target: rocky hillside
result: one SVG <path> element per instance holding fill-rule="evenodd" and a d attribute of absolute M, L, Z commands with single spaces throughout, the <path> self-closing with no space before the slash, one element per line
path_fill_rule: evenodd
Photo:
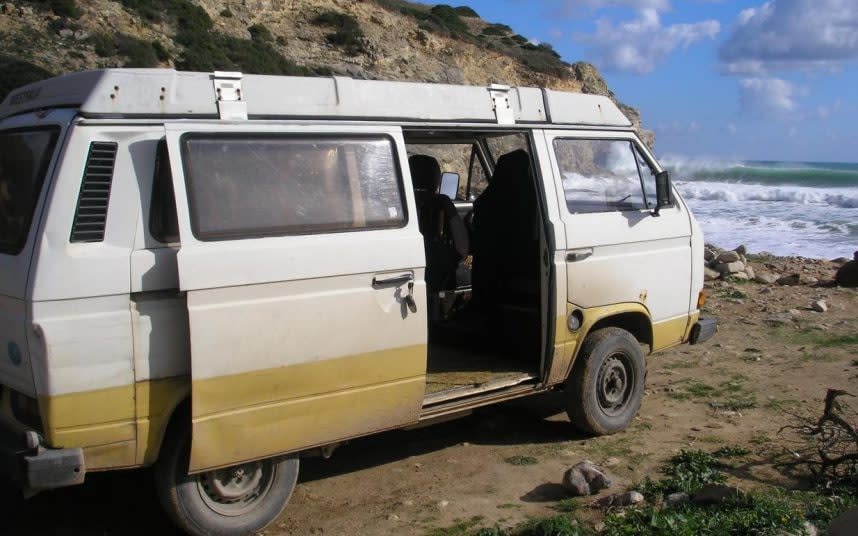
<path fill-rule="evenodd" d="M 5 74 L 0 83 L 0 97 L 18 85 L 54 74 L 103 67 L 173 67 L 186 70 L 238 70 L 251 73 L 323 75 L 340 74 L 353 77 L 485 85 L 493 82 L 536 86 L 613 96 L 595 67 L 586 63 L 567 64 L 549 45 L 532 43 L 509 27 L 484 21 L 471 8 L 419 4 L 398 0 L 33 0 L 0 3 L 0 66 Z M 639 112 L 623 104 L 624 110 L 640 128 Z M 643 132 L 651 145 L 652 133 Z"/>

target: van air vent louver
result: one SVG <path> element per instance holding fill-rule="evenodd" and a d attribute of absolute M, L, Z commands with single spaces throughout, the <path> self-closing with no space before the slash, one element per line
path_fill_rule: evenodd
<path fill-rule="evenodd" d="M 93 142 L 90 146 L 80 190 L 79 197 L 70 239 L 71 242 L 98 242 L 103 240 L 104 236 L 108 206 L 117 148 L 117 143 L 99 142 Z"/>

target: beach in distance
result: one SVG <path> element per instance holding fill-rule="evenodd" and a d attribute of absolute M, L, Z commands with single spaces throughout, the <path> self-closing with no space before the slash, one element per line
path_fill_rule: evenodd
<path fill-rule="evenodd" d="M 670 171 L 672 179 L 702 226 L 706 242 L 732 248 L 743 243 L 752 251 L 763 251 L 782 256 L 799 256 L 828 259 L 839 257 L 851 258 L 853 251 L 858 250 L 858 163 L 829 163 L 762 161 L 736 161 L 689 159 L 667 155 L 660 162 Z"/>

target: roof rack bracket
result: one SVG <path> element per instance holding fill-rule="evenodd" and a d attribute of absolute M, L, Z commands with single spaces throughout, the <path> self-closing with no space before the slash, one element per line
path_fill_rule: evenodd
<path fill-rule="evenodd" d="M 219 116 L 221 120 L 248 120 L 247 108 L 247 104 L 243 97 L 241 79 L 242 81 L 242 73 L 238 72 L 231 72 L 215 71 L 212 77 Z"/>
<path fill-rule="evenodd" d="M 515 124 L 515 117 L 514 112 L 509 100 L 510 86 L 498 84 L 491 84 L 488 88 L 493 106 L 493 110 L 495 114 L 497 123 L 501 125 L 511 125 Z"/>

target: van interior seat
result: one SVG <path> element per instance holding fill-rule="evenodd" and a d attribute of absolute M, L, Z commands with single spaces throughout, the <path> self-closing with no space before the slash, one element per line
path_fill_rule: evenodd
<path fill-rule="evenodd" d="M 420 232 L 423 236 L 426 255 L 426 278 L 427 286 L 430 291 L 435 291 L 455 288 L 457 268 L 461 260 L 467 256 L 470 248 L 467 230 L 451 199 L 445 195 L 438 193 L 441 180 L 441 170 L 438 161 L 433 157 L 426 155 L 413 155 L 408 160 L 414 186 Z"/>
<path fill-rule="evenodd" d="M 481 308 L 496 309 L 503 305 L 537 307 L 539 303 L 539 258 L 538 206 L 530 159 L 526 151 L 520 149 L 500 156 L 489 185 L 474 204 L 473 282 L 473 301 Z"/>

